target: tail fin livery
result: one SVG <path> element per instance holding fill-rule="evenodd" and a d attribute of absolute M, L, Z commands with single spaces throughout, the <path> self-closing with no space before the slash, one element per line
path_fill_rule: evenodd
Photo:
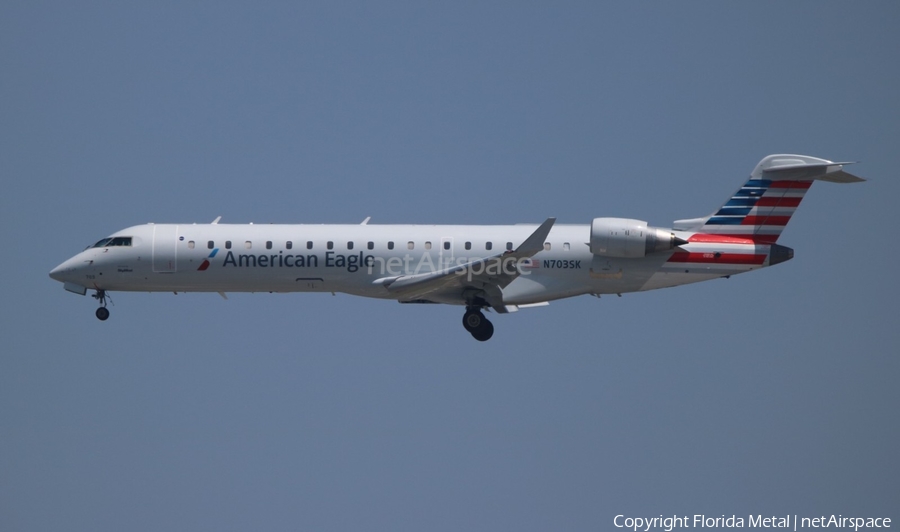
<path fill-rule="evenodd" d="M 696 241 L 714 239 L 751 241 L 757 244 L 771 244 L 775 243 L 814 180 L 820 180 L 841 183 L 859 182 L 863 179 L 843 171 L 843 165 L 853 163 L 831 161 L 803 155 L 778 154 L 765 157 L 755 168 L 746 183 L 723 205 L 714 213 L 704 218 L 675 221 L 674 228 L 678 230 L 695 231 L 699 233 L 689 240 Z"/>

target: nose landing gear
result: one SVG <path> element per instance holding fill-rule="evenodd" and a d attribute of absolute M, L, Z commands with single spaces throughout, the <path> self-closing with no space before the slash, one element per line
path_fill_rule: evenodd
<path fill-rule="evenodd" d="M 98 319 L 102 321 L 107 320 L 110 314 L 109 310 L 106 308 L 107 302 L 107 295 L 106 291 L 101 289 L 97 289 L 95 294 L 91 296 L 99 301 L 100 307 L 96 310 L 95 314 Z M 109 297 L 110 301 L 111 303 L 111 297 Z"/>
<path fill-rule="evenodd" d="M 468 307 L 463 317 L 463 326 L 477 341 L 486 341 L 492 337 L 494 330 L 492 323 L 484 317 L 480 308 L 474 307 Z"/>

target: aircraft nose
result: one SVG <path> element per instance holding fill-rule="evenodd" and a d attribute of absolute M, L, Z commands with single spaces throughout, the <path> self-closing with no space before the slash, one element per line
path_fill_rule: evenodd
<path fill-rule="evenodd" d="M 49 276 L 53 279 L 60 282 L 67 282 L 72 273 L 76 270 L 73 259 L 69 259 L 56 267 L 50 271 Z"/>
<path fill-rule="evenodd" d="M 53 279 L 59 281 L 63 281 L 62 274 L 64 270 L 63 265 L 65 264 L 61 264 L 50 271 L 49 276 Z"/>

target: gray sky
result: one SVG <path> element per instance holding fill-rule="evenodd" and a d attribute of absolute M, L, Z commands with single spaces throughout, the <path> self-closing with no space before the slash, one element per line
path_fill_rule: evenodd
<path fill-rule="evenodd" d="M 614 3 L 470 3 L 173 4 L 4 2 L 0 8 L 0 224 L 4 245 L 0 345 L 0 531 L 86 530 L 605 530 L 616 516 L 773 514 L 900 517 L 897 279 L 898 247 L 893 241 L 900 131 L 899 6 L 894 2 Z M 771 152 L 863 161 L 851 170 L 871 180 L 861 185 L 816 184 L 779 242 L 796 249 L 796 259 L 771 269 L 691 286 L 599 300 L 584 296 L 494 319 L 495 338 L 481 345 L 462 330 L 460 307 L 408 306 L 341 295 L 259 294 L 113 294 L 112 318 L 103 324 L 94 318 L 95 301 L 65 292 L 46 273 L 105 234 L 146 222 L 324 223 L 493 223 L 533 222 L 588 223 L 596 216 L 628 216 L 660 225 L 710 213 Z"/>

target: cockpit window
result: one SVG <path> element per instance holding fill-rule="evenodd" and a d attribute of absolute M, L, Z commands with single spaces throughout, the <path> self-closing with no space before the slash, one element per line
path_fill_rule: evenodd
<path fill-rule="evenodd" d="M 113 237 L 111 238 L 106 238 L 102 239 L 92 246 L 94 248 L 104 247 L 123 246 L 132 246 L 132 237 Z"/>

